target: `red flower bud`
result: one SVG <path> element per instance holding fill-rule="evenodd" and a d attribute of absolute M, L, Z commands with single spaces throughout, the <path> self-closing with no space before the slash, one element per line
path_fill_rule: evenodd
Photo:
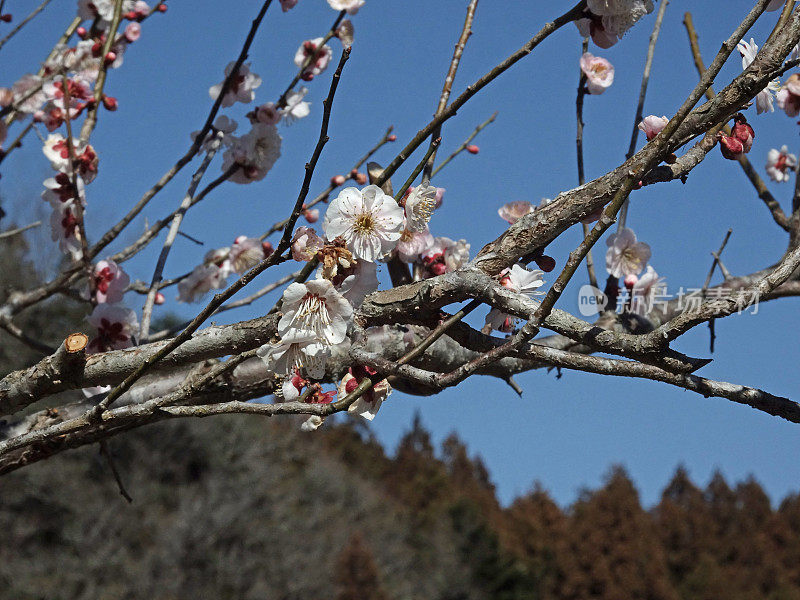
<path fill-rule="evenodd" d="M 4 22 L 9 23 L 12 21 L 12 15 L 9 13 L 5 13 L 7 14 L 0 15 L 0 19 Z"/>
<path fill-rule="evenodd" d="M 104 59 L 104 64 L 109 65 L 115 61 L 117 57 L 116 53 L 112 51 L 109 51 L 106 55 Z"/>
<path fill-rule="evenodd" d="M 395 134 L 391 134 L 387 139 L 389 142 L 393 142 L 397 140 L 397 136 Z"/>
<path fill-rule="evenodd" d="M 555 259 L 546 255 L 542 255 L 534 259 L 538 267 L 543 271 L 548 273 L 554 270 L 556 263 Z"/>
<path fill-rule="evenodd" d="M 108 96 L 104 96 L 102 101 L 105 108 L 110 111 L 116 111 L 118 107 L 118 103 L 116 98 Z"/>
<path fill-rule="evenodd" d="M 264 255 L 265 258 L 272 254 L 274 252 L 274 248 L 272 244 L 268 241 L 264 241 L 263 243 L 262 241 L 262 248 Z"/>
<path fill-rule="evenodd" d="M 356 182 L 360 185 L 363 185 L 367 183 L 367 175 L 363 173 L 357 173 L 355 177 Z"/>
<path fill-rule="evenodd" d="M 479 151 L 479 147 L 476 145 L 472 144 L 465 147 L 466 151 L 472 154 L 477 154 Z"/>
<path fill-rule="evenodd" d="M 81 39 L 85 39 L 88 33 L 85 27 L 78 27 L 76 31 L 76 33 Z"/>
<path fill-rule="evenodd" d="M 167 5 L 163 3 L 159 3 L 156 7 L 155 11 L 156 10 L 162 13 L 166 12 L 167 10 Z"/>
<path fill-rule="evenodd" d="M 155 297 L 154 303 L 157 305 L 163 305 L 165 302 L 165 297 L 162 293 L 158 292 Z"/>

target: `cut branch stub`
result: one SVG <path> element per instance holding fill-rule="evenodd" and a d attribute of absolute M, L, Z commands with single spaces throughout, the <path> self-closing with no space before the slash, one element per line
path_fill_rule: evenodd
<path fill-rule="evenodd" d="M 67 352 L 72 354 L 84 351 L 88 343 L 89 337 L 85 334 L 80 332 L 76 332 L 68 335 L 64 342 L 64 346 Z"/>

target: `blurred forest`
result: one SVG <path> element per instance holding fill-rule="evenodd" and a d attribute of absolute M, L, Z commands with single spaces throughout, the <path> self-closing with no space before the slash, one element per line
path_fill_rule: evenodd
<path fill-rule="evenodd" d="M 194 599 L 481 600 L 605 599 L 610 600 L 800 600 L 800 496 L 788 496 L 775 509 L 757 481 L 750 480 L 731 487 L 719 473 L 702 490 L 679 467 L 656 506 L 644 510 L 634 484 L 621 467 L 612 468 L 602 489 L 585 491 L 564 511 L 538 486 L 506 508 L 498 503 L 488 470 L 454 433 L 437 450 L 418 417 L 391 456 L 375 441 L 365 426 L 353 421 L 330 422 L 313 435 L 299 432 L 300 419 L 265 420 L 241 415 L 204 420 L 166 422 L 111 439 L 109 446 L 133 503 L 129 505 L 120 495 L 107 462 L 94 447 L 71 451 L 0 478 L 0 599 L 5 600 L 173 600 Z M 75 328 L 85 328 L 81 310 L 66 311 L 56 299 L 25 315 L 20 324 L 54 344 Z M 28 259 L 30 249 L 21 235 L 0 240 L 0 295 L 11 284 L 34 285 L 39 268 Z M 35 352 L 0 332 L 0 374 L 35 360 Z"/>

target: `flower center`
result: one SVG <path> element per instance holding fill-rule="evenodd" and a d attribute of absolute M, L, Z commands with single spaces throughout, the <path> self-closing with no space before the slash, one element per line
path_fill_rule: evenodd
<path fill-rule="evenodd" d="M 409 242 L 413 239 L 414 235 L 414 233 L 408 229 L 404 229 L 401 235 L 400 241 L 404 243 L 408 243 Z"/>
<path fill-rule="evenodd" d="M 372 233 L 375 229 L 375 221 L 371 213 L 361 213 L 355 220 L 353 227 L 356 232 L 362 235 Z"/>

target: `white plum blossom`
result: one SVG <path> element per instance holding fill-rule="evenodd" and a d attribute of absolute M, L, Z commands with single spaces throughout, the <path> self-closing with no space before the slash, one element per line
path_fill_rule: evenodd
<path fill-rule="evenodd" d="M 348 412 L 370 421 L 374 419 L 382 404 L 393 390 L 386 379 L 382 379 L 365 392 L 349 406 Z M 340 398 L 344 398 L 356 389 L 361 382 L 371 374 L 375 374 L 375 371 L 367 367 L 356 367 L 351 369 L 344 376 L 338 386 L 338 393 Z"/>
<path fill-rule="evenodd" d="M 48 136 L 43 147 L 43 152 L 50 162 L 53 169 L 71 175 L 69 145 L 66 138 L 60 134 L 55 133 Z M 74 169 L 86 184 L 91 183 L 97 175 L 98 158 L 91 145 L 83 145 L 73 140 Z"/>
<path fill-rule="evenodd" d="M 305 369 L 308 376 L 313 379 L 321 379 L 325 374 L 325 366 L 330 356 L 330 346 L 320 341 L 313 333 L 296 331 L 292 330 L 284 334 L 278 342 L 265 344 L 257 350 L 257 354 L 264 362 L 270 370 L 279 375 L 290 376 L 297 370 Z"/>
<path fill-rule="evenodd" d="M 773 79 L 756 97 L 757 114 L 774 111 L 773 102 L 773 93 L 780 90 L 780 83 L 777 79 Z M 752 37 L 749 43 L 742 39 L 738 44 L 737 48 L 742 56 L 742 68 L 747 69 L 753 61 L 758 51 L 758 47 L 755 43 Z"/>
<path fill-rule="evenodd" d="M 300 68 L 304 68 L 301 76 L 305 80 L 309 80 L 323 72 L 327 68 L 332 56 L 332 49 L 326 44 L 320 48 L 324 38 L 320 37 L 310 40 L 304 41 L 297 50 L 294 60 L 295 65 Z M 308 60 L 312 61 L 306 66 Z"/>
<path fill-rule="evenodd" d="M 302 87 L 298 90 L 289 92 L 286 97 L 286 107 L 283 109 L 282 114 L 285 121 L 290 124 L 297 120 L 307 117 L 310 113 L 310 103 L 303 100 L 308 92 L 308 88 Z"/>
<path fill-rule="evenodd" d="M 666 116 L 659 117 L 654 115 L 649 115 L 642 120 L 638 125 L 638 129 L 645 134 L 647 141 L 650 141 L 656 137 L 666 126 L 669 120 Z"/>
<path fill-rule="evenodd" d="M 203 150 L 207 152 L 212 149 L 217 148 L 219 143 L 226 146 L 231 145 L 235 139 L 231 134 L 238 128 L 238 122 L 223 115 L 219 115 L 213 123 L 213 129 L 209 133 L 201 146 Z M 191 138 L 194 143 L 200 132 L 199 130 L 191 133 Z"/>
<path fill-rule="evenodd" d="M 230 86 L 222 99 L 221 106 L 226 107 L 232 106 L 237 101 L 246 104 L 252 102 L 255 97 L 255 89 L 261 85 L 262 81 L 260 77 L 254 73 L 250 72 L 250 64 L 246 63 L 241 65 L 237 73 L 231 80 Z M 237 65 L 235 61 L 228 64 L 225 70 L 225 80 L 222 82 L 213 86 L 209 90 L 209 94 L 212 99 L 216 100 L 221 92 L 225 81 L 230 75 L 233 69 Z"/>
<path fill-rule="evenodd" d="M 283 293 L 282 316 L 278 324 L 278 330 L 283 338 L 287 332 L 293 332 L 299 335 L 311 336 L 315 339 L 330 345 L 339 344 L 345 339 L 348 324 L 353 315 L 353 308 L 345 298 L 337 291 L 329 280 L 317 279 L 303 283 L 291 283 Z"/>
<path fill-rule="evenodd" d="M 787 145 L 783 145 L 780 150 L 774 149 L 769 150 L 767 158 L 766 171 L 768 175 L 773 181 L 780 182 L 787 182 L 790 178 L 790 172 L 794 170 L 797 165 L 797 157 L 793 154 L 789 153 Z"/>
<path fill-rule="evenodd" d="M 240 137 L 231 136 L 231 146 L 224 152 L 222 170 L 226 171 L 236 164 L 240 167 L 230 176 L 229 180 L 236 183 L 244 184 L 263 179 L 280 156 L 282 140 L 275 125 L 257 122 L 253 124 L 251 131 Z"/>
<path fill-rule="evenodd" d="M 76 210 L 73 204 L 70 202 L 53 205 L 53 211 L 50 218 L 51 232 L 51 237 L 53 241 L 57 242 L 61 251 L 69 254 L 75 259 L 79 258 L 81 254 L 81 243 Z"/>
<path fill-rule="evenodd" d="M 275 125 L 281 121 L 282 113 L 273 102 L 268 102 L 257 107 L 252 116 L 255 122 L 265 123 Z"/>
<path fill-rule="evenodd" d="M 103 303 L 96 306 L 87 321 L 97 329 L 97 333 L 88 346 L 89 352 L 102 352 L 127 348 L 134 345 L 133 337 L 139 329 L 136 313 L 132 310 L 123 306 L 116 304 Z"/>
<path fill-rule="evenodd" d="M 348 14 L 353 15 L 357 13 L 360 8 L 365 4 L 365 0 L 327 0 L 329 5 L 335 10 L 340 11 L 345 10 Z"/>
<path fill-rule="evenodd" d="M 81 19 L 92 22 L 98 16 L 103 23 L 100 25 L 109 25 L 113 18 L 116 2 L 113 0 L 78 0 L 78 10 L 77 14 Z M 136 0 L 123 0 L 122 5 L 122 15 L 134 10 L 136 4 Z"/>
<path fill-rule="evenodd" d="M 638 275 L 645 267 L 651 256 L 651 251 L 648 244 L 638 241 L 632 229 L 628 228 L 622 228 L 616 233 L 611 235 L 607 240 L 608 250 L 606 254 L 606 267 L 610 275 L 618 279 L 628 275 Z"/>
<path fill-rule="evenodd" d="M 538 289 L 545 283 L 542 277 L 544 272 L 538 269 L 530 271 L 518 264 L 514 264 L 510 269 L 504 269 L 500 275 L 500 283 L 506 288 L 516 292 L 524 294 L 530 297 L 544 294 Z M 486 318 L 486 324 L 497 330 L 509 333 L 516 323 L 517 319 L 511 315 L 505 313 L 493 307 Z"/>
<path fill-rule="evenodd" d="M 425 230 L 433 214 L 436 203 L 437 188 L 429 185 L 424 187 L 422 185 L 414 187 L 406 199 L 405 204 L 406 229 L 415 232 L 420 232 Z"/>
<path fill-rule="evenodd" d="M 231 247 L 228 257 L 233 272 L 242 274 L 252 267 L 256 265 L 266 257 L 266 253 L 261 241 L 257 238 L 250 238 L 246 236 L 240 236 L 235 239 L 234 243 Z"/>
<path fill-rule="evenodd" d="M 587 0 L 587 5 L 591 14 L 587 17 L 576 21 L 579 32 L 585 37 L 591 37 L 595 44 L 602 48 L 607 49 L 616 43 L 640 19 L 654 10 L 653 0 Z"/>
<path fill-rule="evenodd" d="M 777 93 L 777 105 L 790 117 L 796 117 L 800 111 L 800 74 L 795 73 L 788 78 L 781 89 Z"/>
<path fill-rule="evenodd" d="M 130 282 L 130 278 L 124 270 L 111 259 L 99 261 L 95 266 L 93 272 L 93 281 L 95 292 L 95 300 L 97 304 L 106 303 L 116 303 L 121 302 L 124 294 Z"/>
<path fill-rule="evenodd" d="M 613 83 L 614 77 L 614 67 L 607 59 L 595 56 L 587 52 L 580 57 L 580 67 L 587 79 L 587 87 L 590 94 L 597 95 L 602 94 Z"/>
<path fill-rule="evenodd" d="M 394 200 L 375 185 L 369 185 L 362 190 L 352 187 L 343 189 L 331 203 L 326 213 L 322 226 L 328 240 L 331 241 L 338 237 L 343 238 L 348 248 L 356 258 L 372 262 L 384 257 L 395 248 L 401 236 L 404 218 L 404 211 Z"/>
<path fill-rule="evenodd" d="M 198 300 L 205 294 L 212 289 L 219 289 L 225 287 L 226 283 L 226 279 L 230 272 L 227 268 L 221 267 L 214 264 L 201 264 L 194 268 L 191 274 L 178 283 L 178 290 L 179 294 L 177 298 L 179 302 L 191 303 Z"/>
<path fill-rule="evenodd" d="M 666 286 L 664 278 L 659 277 L 657 273 L 652 266 L 648 265 L 644 274 L 639 277 L 637 282 L 631 287 L 631 311 L 639 315 L 644 316 L 648 314 L 653 308 L 656 299 L 665 295 L 666 291 Z"/>
<path fill-rule="evenodd" d="M 536 209 L 529 201 L 512 201 L 501 206 L 498 210 L 498 215 L 504 220 L 511 224 L 515 223 L 521 218 Z"/>
<path fill-rule="evenodd" d="M 76 185 L 74 186 L 70 178 L 66 173 L 60 172 L 55 177 L 49 178 L 44 180 L 43 184 L 45 188 L 41 195 L 42 199 L 48 202 L 54 207 L 64 203 L 73 202 L 76 200 L 76 196 L 80 198 L 81 206 L 85 206 L 85 187 L 82 178 L 76 174 L 75 181 Z"/>
<path fill-rule="evenodd" d="M 434 243 L 434 238 L 427 227 L 422 231 L 412 231 L 405 227 L 402 232 L 396 248 L 397 254 L 401 261 L 408 263 L 414 263 L 420 259 L 420 255 Z"/>

